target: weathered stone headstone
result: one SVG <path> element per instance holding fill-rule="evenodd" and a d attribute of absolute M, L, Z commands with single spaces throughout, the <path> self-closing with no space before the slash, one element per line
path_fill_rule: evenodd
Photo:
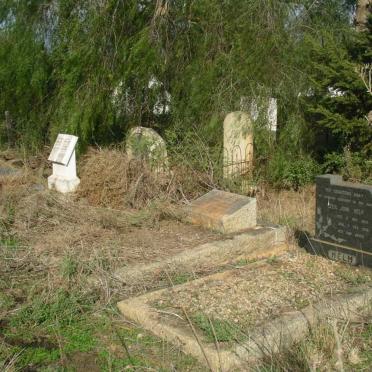
<path fill-rule="evenodd" d="M 223 173 L 225 178 L 231 178 L 244 175 L 248 173 L 252 170 L 253 162 L 253 129 L 250 117 L 246 112 L 238 111 L 227 114 L 224 123 L 224 171 Z"/>
<path fill-rule="evenodd" d="M 76 162 L 75 147 L 78 141 L 78 137 L 66 134 L 59 134 L 54 145 L 48 160 L 53 163 L 53 174 L 48 179 L 48 185 L 49 189 L 54 189 L 62 193 L 66 193 L 75 191 L 81 180 L 76 176 Z"/>
<path fill-rule="evenodd" d="M 223 233 L 232 233 L 255 227 L 257 223 L 256 220 L 256 199 L 240 195 L 214 189 L 191 203 L 191 205 L 187 208 L 188 220 L 192 223 Z"/>
<path fill-rule="evenodd" d="M 372 266 L 372 186 L 365 185 L 356 183 L 344 182 L 340 176 L 330 175 L 318 176 L 316 182 L 316 225 L 315 238 L 309 240 L 307 247 L 309 251 L 326 256 L 331 259 L 348 263 L 352 265 L 361 265 Z"/>
<path fill-rule="evenodd" d="M 126 142 L 126 152 L 129 160 L 135 159 L 148 162 L 152 170 L 162 173 L 168 171 L 168 162 L 167 151 L 165 142 L 161 136 L 151 128 L 139 127 L 135 127 L 130 130 Z"/>

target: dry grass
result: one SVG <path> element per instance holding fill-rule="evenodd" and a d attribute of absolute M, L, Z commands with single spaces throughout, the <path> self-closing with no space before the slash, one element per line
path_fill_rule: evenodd
<path fill-rule="evenodd" d="M 173 165 L 169 172 L 153 171 L 146 162 L 133 160 L 129 161 L 125 153 L 119 149 L 111 149 L 95 150 L 91 149 L 80 161 L 80 174 L 81 182 L 78 193 L 79 198 L 86 198 L 91 205 L 120 209 L 127 208 L 143 208 L 156 201 L 172 203 L 187 202 L 201 195 L 216 186 L 211 180 L 211 175 L 195 170 L 186 162 Z"/>
<path fill-rule="evenodd" d="M 46 179 L 39 176 L 41 171 L 33 169 L 27 163 L 21 175 L 0 178 L 0 234 L 5 225 L 5 236 L 15 237 L 17 249 L 10 247 L 0 247 L 0 281 L 12 280 L 12 285 L 7 289 L 15 299 L 20 291 L 25 302 L 30 302 L 35 294 L 34 286 L 41 293 L 47 291 L 49 299 L 58 288 L 74 289 L 96 302 L 94 311 L 100 313 L 102 307 L 110 305 L 129 294 L 148 291 L 154 283 L 138 282 L 136 288 L 114 282 L 111 274 L 116 268 L 143 262 L 152 262 L 177 253 L 181 250 L 190 249 L 215 237 L 196 228 L 163 219 L 170 215 L 177 218 L 173 203 L 198 196 L 210 183 L 208 176 L 196 173 L 191 169 L 180 166 L 161 176 L 149 170 L 146 165 L 128 161 L 123 153 L 118 150 L 89 151 L 81 161 L 80 173 L 81 186 L 77 196 L 66 196 L 46 190 L 40 191 L 40 185 L 46 186 Z M 297 192 L 289 191 L 268 191 L 258 194 L 258 209 L 261 219 L 267 222 L 285 224 L 294 229 L 313 230 L 315 197 L 313 186 Z M 306 344 L 301 344 L 296 350 L 306 369 L 315 370 L 316 366 L 324 364 L 330 354 L 334 360 L 335 341 L 332 328 L 326 328 L 325 334 L 322 329 L 316 339 L 309 339 Z M 304 268 L 316 276 L 320 287 L 323 279 L 341 265 L 317 257 L 306 256 Z M 347 338 L 346 334 L 340 339 L 346 366 L 355 363 L 366 346 Z M 360 278 L 351 267 L 350 275 L 342 270 L 335 272 L 336 286 L 347 282 L 351 285 Z M 304 284 L 299 280 L 295 287 L 287 285 L 293 278 L 286 276 L 289 268 L 283 263 L 284 287 L 293 294 Z M 292 370 L 289 360 L 294 355 L 275 356 L 277 363 L 274 368 Z M 256 276 L 264 281 L 271 278 L 274 288 L 278 280 L 268 272 Z M 324 267 L 314 271 L 311 265 L 324 261 Z M 20 289 L 27 283 L 32 290 L 27 298 L 29 290 Z M 298 306 L 302 306 L 303 297 L 311 297 L 307 292 L 307 296 L 300 296 Z M 339 323 L 338 330 L 342 336 L 343 329 Z M 256 284 L 253 289 L 261 291 Z M 296 272 L 296 279 L 302 276 Z M 277 263 L 273 262 L 273 271 Z M 270 294 L 267 288 L 264 294 Z M 327 366 L 332 369 L 330 361 Z"/>
<path fill-rule="evenodd" d="M 135 201 L 136 206 L 142 205 L 142 209 L 125 208 L 128 198 L 120 199 L 122 188 L 100 190 L 100 185 L 81 191 L 86 193 L 86 197 L 79 195 L 65 195 L 46 189 L 46 180 L 35 175 L 36 171 L 26 168 L 22 176 L 2 177 L 3 189 L 0 196 L 0 238 L 14 239 L 23 246 L 28 247 L 28 254 L 40 257 L 43 263 L 51 268 L 51 279 L 58 277 L 58 273 L 53 272 L 53 268 L 61 266 L 66 257 L 72 257 L 78 264 L 79 270 L 91 272 L 102 281 L 110 280 L 111 275 L 117 268 L 128 265 L 161 260 L 169 256 L 216 238 L 216 234 L 189 225 L 185 225 L 176 220 L 182 217 L 176 206 L 162 198 L 166 197 L 164 184 L 157 184 L 161 192 L 161 196 L 149 190 L 146 194 L 142 193 Z M 90 153 L 89 158 L 91 162 L 98 156 L 103 172 L 104 168 L 103 164 L 109 163 L 112 155 L 119 162 L 123 155 L 117 151 Z M 130 187 L 134 185 L 127 180 L 122 182 L 122 187 Z M 109 208 L 100 204 L 118 205 L 118 209 Z M 42 191 L 34 185 L 45 185 Z M 82 181 L 90 182 L 82 173 Z M 89 203 L 89 199 L 95 201 L 96 206 Z M 154 183 L 156 175 L 151 175 Z"/>
<path fill-rule="evenodd" d="M 142 208 L 147 206 L 155 200 L 176 200 L 177 188 L 173 178 L 170 174 L 165 173 L 153 172 L 145 162 L 133 161 L 129 161 L 125 154 L 118 150 L 106 149 L 97 151 L 93 150 L 85 157 L 82 165 L 80 174 L 81 178 L 81 183 L 78 194 L 82 198 L 86 198 L 91 205 L 115 208 Z"/>
<path fill-rule="evenodd" d="M 350 319 L 330 319 L 321 323 L 318 327 L 312 330 L 308 337 L 301 342 L 296 344 L 290 349 L 279 354 L 267 355 L 261 365 L 254 370 L 259 371 L 367 371 L 371 370 L 372 362 L 372 327 L 371 323 L 372 315 L 372 303 L 358 314 L 360 319 L 357 321 L 350 321 Z"/>
<path fill-rule="evenodd" d="M 315 186 L 308 186 L 296 192 L 289 190 L 266 190 L 257 194 L 258 209 L 258 217 L 261 221 L 288 226 L 291 230 L 301 230 L 309 232 L 313 234 L 315 226 Z"/>

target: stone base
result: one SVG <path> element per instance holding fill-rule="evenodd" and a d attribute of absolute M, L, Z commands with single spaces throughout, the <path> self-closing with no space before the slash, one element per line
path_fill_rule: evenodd
<path fill-rule="evenodd" d="M 70 179 L 65 178 L 53 175 L 51 175 L 48 179 L 48 187 L 49 189 L 53 189 L 59 192 L 64 193 L 74 192 L 79 184 L 81 180 L 77 177 Z"/>
<path fill-rule="evenodd" d="M 309 253 L 317 255 L 321 255 L 335 261 L 338 261 L 349 264 L 353 266 L 358 265 L 372 267 L 372 252 L 358 248 L 354 248 L 331 242 L 328 242 L 320 239 L 314 238 L 302 238 L 302 245 Z"/>

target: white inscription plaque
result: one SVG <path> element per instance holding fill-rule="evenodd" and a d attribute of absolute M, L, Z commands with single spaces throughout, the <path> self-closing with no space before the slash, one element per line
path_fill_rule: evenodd
<path fill-rule="evenodd" d="M 54 145 L 51 153 L 48 159 L 49 161 L 66 166 L 69 162 L 78 140 L 78 137 L 71 135 L 63 134 L 59 134 Z"/>

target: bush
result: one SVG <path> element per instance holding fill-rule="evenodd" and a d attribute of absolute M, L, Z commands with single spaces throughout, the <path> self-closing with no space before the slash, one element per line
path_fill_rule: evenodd
<path fill-rule="evenodd" d="M 330 153 L 325 156 L 325 161 L 322 166 L 323 170 L 323 173 L 337 173 L 342 175 L 344 179 L 354 182 L 361 182 L 371 184 L 372 182 L 372 161 L 365 158 L 361 153 L 355 152 L 353 153 L 346 149 L 345 148 L 344 153 Z"/>
<path fill-rule="evenodd" d="M 296 190 L 301 186 L 303 186 L 314 181 L 315 176 L 320 173 L 321 170 L 319 166 L 310 156 L 300 155 L 298 156 L 285 154 L 284 152 L 278 151 L 270 160 L 267 166 L 266 173 L 266 179 L 275 187 L 292 188 Z"/>

